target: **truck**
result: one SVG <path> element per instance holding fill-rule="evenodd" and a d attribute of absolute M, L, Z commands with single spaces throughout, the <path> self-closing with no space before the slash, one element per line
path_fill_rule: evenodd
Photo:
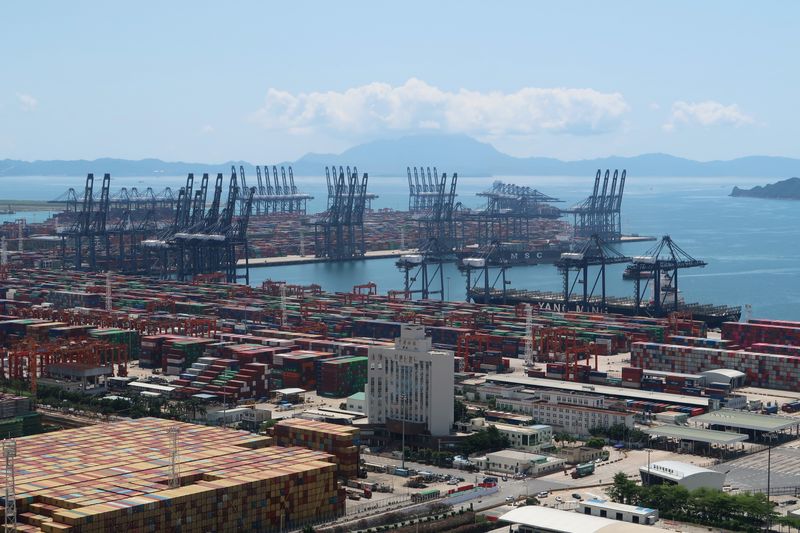
<path fill-rule="evenodd" d="M 574 470 L 571 475 L 573 479 L 585 477 L 594 473 L 595 467 L 595 463 L 591 462 L 589 463 L 578 464 Z"/>

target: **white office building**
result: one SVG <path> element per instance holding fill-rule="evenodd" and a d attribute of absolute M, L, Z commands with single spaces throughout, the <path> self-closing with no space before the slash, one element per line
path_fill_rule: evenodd
<path fill-rule="evenodd" d="M 366 388 L 368 417 L 371 423 L 385 424 L 390 431 L 397 433 L 403 430 L 408 434 L 428 434 L 434 436 L 450 435 L 454 420 L 454 354 L 449 351 L 432 349 L 431 339 L 425 336 L 424 327 L 419 325 L 402 325 L 401 336 L 395 340 L 394 346 L 370 346 L 368 353 L 369 360 L 368 381 Z"/>
<path fill-rule="evenodd" d="M 552 427 L 545 425 L 516 425 L 497 422 L 487 422 L 485 418 L 480 417 L 471 419 L 469 423 L 461 423 L 457 424 L 459 430 L 469 432 L 484 430 L 493 425 L 500 433 L 508 438 L 510 447 L 516 449 L 531 452 L 536 452 L 553 446 L 552 442 L 553 434 Z"/>
<path fill-rule="evenodd" d="M 538 400 L 526 400 L 499 398 L 496 401 L 497 409 L 522 413 L 532 416 L 537 423 L 549 425 L 557 429 L 574 435 L 583 436 L 589 435 L 592 428 L 601 427 L 608 427 L 618 424 L 622 424 L 632 429 L 634 425 L 634 414 L 628 411 L 612 409 L 603 396 L 588 394 L 553 391 L 541 391 Z"/>

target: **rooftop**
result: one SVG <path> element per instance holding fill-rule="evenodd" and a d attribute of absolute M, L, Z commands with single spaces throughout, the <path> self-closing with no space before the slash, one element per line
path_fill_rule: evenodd
<path fill-rule="evenodd" d="M 353 394 L 348 397 L 348 399 L 350 399 L 358 401 L 365 401 L 366 397 L 365 396 L 365 392 L 361 391 L 363 392 L 358 392 Z"/>
<path fill-rule="evenodd" d="M 734 379 L 746 376 L 746 374 L 738 370 L 721 368 L 717 369 L 708 370 L 701 373 L 704 375 L 710 373 L 717 374 L 721 374 L 729 377 L 730 378 Z"/>
<path fill-rule="evenodd" d="M 644 432 L 652 436 L 676 438 L 683 440 L 700 442 L 712 444 L 731 444 L 747 440 L 747 435 L 733 432 L 719 431 L 690 427 L 674 425 L 665 425 L 644 429 Z"/>
<path fill-rule="evenodd" d="M 567 511 L 538 506 L 523 506 L 515 509 L 499 517 L 500 521 L 534 527 L 539 531 L 558 533 L 649 533 L 653 531 L 652 527 L 635 524 Z"/>
<path fill-rule="evenodd" d="M 717 475 L 721 473 L 688 463 L 676 461 L 657 461 L 650 464 L 650 470 L 655 474 L 675 480 L 677 480 L 694 475 L 711 473 Z M 648 472 L 648 465 L 640 466 L 640 471 Z"/>
<path fill-rule="evenodd" d="M 608 500 L 596 498 L 592 498 L 581 502 L 584 504 L 589 504 L 596 507 L 601 507 L 606 509 L 632 513 L 643 515 L 651 514 L 656 512 L 656 510 L 649 508 L 613 502 Z"/>
<path fill-rule="evenodd" d="M 720 425 L 728 427 L 761 431 L 767 432 L 780 431 L 800 424 L 800 419 L 793 418 L 775 415 L 766 415 L 744 411 L 728 409 L 722 409 L 688 419 L 690 422 L 713 425 Z"/>
<path fill-rule="evenodd" d="M 489 453 L 486 456 L 492 455 L 491 456 L 524 461 L 536 461 L 549 457 L 543 455 L 515 450 L 507 449 Z"/>
<path fill-rule="evenodd" d="M 550 389 L 599 394 L 639 400 L 670 403 L 707 408 L 709 404 L 708 398 L 672 394 L 603 385 L 590 385 L 582 383 L 564 381 L 515 375 L 495 375 L 487 377 L 487 381 L 497 383 L 520 384 L 537 389 Z"/>
<path fill-rule="evenodd" d="M 47 503 L 56 507 L 52 514 L 56 522 L 65 523 L 101 516 L 112 508 L 130 513 L 144 509 L 145 504 L 177 498 L 188 492 L 214 494 L 221 488 L 247 484 L 259 479 L 269 484 L 295 472 L 334 471 L 333 456 L 298 447 L 270 447 L 271 439 L 245 432 L 151 418 L 142 418 L 26 437 L 16 439 L 16 493 L 18 501 L 25 499 L 30 502 L 46 499 Z M 168 430 L 178 426 L 179 470 L 182 481 L 180 489 L 168 489 L 170 445 Z"/>

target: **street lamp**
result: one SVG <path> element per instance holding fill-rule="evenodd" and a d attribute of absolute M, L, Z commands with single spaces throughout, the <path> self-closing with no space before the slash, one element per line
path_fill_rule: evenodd
<path fill-rule="evenodd" d="M 768 454 L 767 477 L 767 498 L 770 502 L 771 490 L 771 451 L 774 437 L 777 436 L 771 432 L 766 435 L 769 439 L 768 446 Z"/>
<path fill-rule="evenodd" d="M 405 425 L 406 411 L 405 407 L 407 399 L 408 398 L 406 394 L 401 394 L 400 399 L 401 400 L 402 412 L 401 416 L 402 418 L 402 431 L 401 454 L 401 468 L 405 469 Z"/>

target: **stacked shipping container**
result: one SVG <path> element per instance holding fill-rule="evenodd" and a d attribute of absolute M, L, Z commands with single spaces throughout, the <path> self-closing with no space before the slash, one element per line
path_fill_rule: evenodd
<path fill-rule="evenodd" d="M 300 446 L 314 450 L 319 450 L 333 455 L 337 458 L 339 476 L 346 478 L 357 478 L 359 463 L 358 447 L 359 443 L 359 429 L 351 426 L 346 426 L 297 418 L 283 419 L 274 426 L 274 435 L 278 446 Z"/>

